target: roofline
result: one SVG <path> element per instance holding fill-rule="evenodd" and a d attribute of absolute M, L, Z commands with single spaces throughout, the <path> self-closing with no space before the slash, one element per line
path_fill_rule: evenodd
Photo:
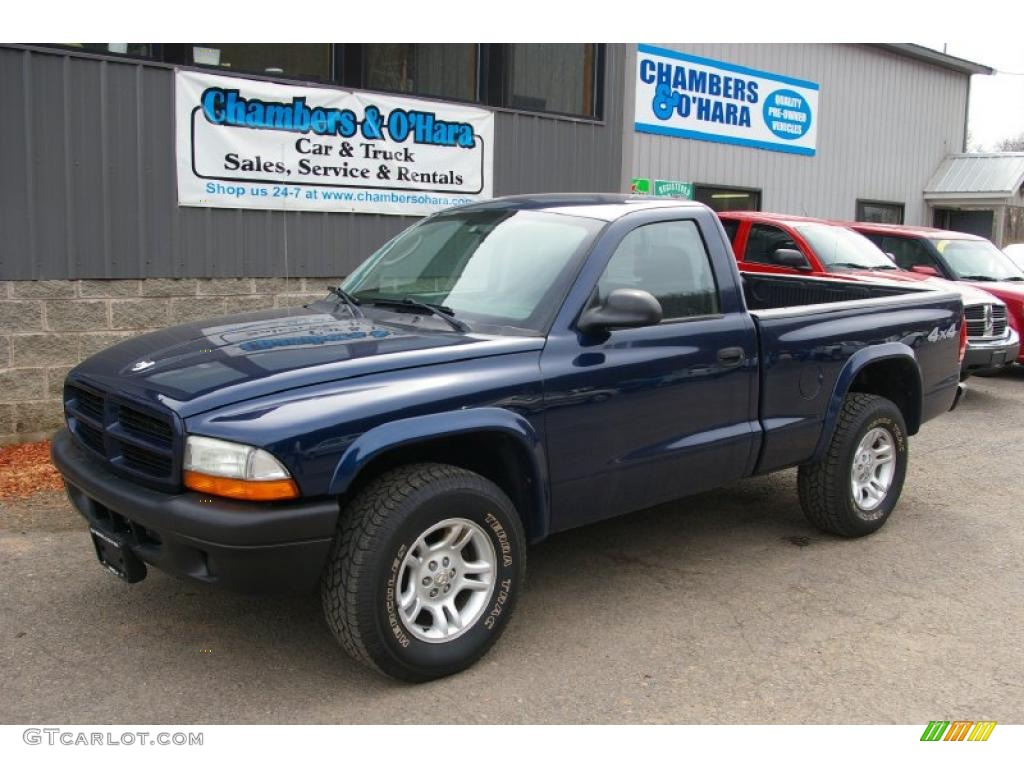
<path fill-rule="evenodd" d="M 1006 204 L 1006 199 L 1016 197 L 1015 191 L 997 190 L 988 190 L 965 192 L 933 191 L 924 190 L 924 200 L 947 201 L 989 201 L 995 204 Z"/>
<path fill-rule="evenodd" d="M 1007 152 L 967 152 L 951 153 L 946 157 L 953 158 L 959 158 L 963 157 L 972 158 L 991 158 L 1020 157 L 1024 157 L 1024 151 L 1011 151 Z"/>
<path fill-rule="evenodd" d="M 909 43 L 901 44 L 871 44 L 875 47 L 883 49 L 899 55 L 932 64 L 947 69 L 969 75 L 979 74 L 988 75 L 996 74 L 994 68 L 975 62 L 946 54 L 920 45 Z"/>

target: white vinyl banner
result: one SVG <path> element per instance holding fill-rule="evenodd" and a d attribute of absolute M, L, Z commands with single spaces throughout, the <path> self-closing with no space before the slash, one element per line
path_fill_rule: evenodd
<path fill-rule="evenodd" d="M 184 206 L 361 212 L 403 215 L 426 215 L 451 206 L 492 198 L 494 113 L 473 107 L 380 94 L 288 85 L 178 70 L 175 79 L 178 201 Z"/>

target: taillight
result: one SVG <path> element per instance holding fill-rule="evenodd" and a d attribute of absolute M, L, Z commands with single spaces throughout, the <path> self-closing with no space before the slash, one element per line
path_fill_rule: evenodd
<path fill-rule="evenodd" d="M 959 341 L 959 352 L 958 361 L 961 365 L 964 360 L 967 348 L 968 340 L 967 325 L 965 316 L 962 314 Z"/>

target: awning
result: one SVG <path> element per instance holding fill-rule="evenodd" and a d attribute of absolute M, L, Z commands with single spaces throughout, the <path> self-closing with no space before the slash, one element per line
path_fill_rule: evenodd
<path fill-rule="evenodd" d="M 1006 152 L 1008 153 L 958 154 L 948 156 L 925 186 L 924 195 L 926 200 L 976 199 L 1004 199 L 1016 197 L 1024 182 L 1024 152 Z"/>

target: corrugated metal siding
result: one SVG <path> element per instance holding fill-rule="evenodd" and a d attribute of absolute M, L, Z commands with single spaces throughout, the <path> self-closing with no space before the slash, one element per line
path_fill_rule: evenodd
<path fill-rule="evenodd" d="M 0 169 L 0 279 L 279 276 L 331 276 L 345 274 L 382 243 L 412 222 L 413 218 L 365 214 L 178 208 L 174 153 L 173 72 L 169 68 L 131 62 L 101 60 L 0 46 Z M 494 167 L 495 195 L 555 191 L 614 191 L 620 187 L 625 47 L 608 45 L 605 64 L 604 121 L 599 123 L 496 111 Z"/>
<path fill-rule="evenodd" d="M 995 193 L 994 196 L 1013 197 L 1024 182 L 1024 153 L 1000 153 L 998 154 L 962 154 L 948 157 L 925 186 L 925 193 Z"/>
<path fill-rule="evenodd" d="M 633 131 L 635 47 L 630 47 L 627 65 L 626 134 L 633 142 L 624 167 L 624 180 L 637 176 L 762 189 L 762 209 L 766 210 L 852 220 L 857 198 L 904 203 L 906 224 L 930 224 L 923 198 L 924 186 L 947 154 L 962 151 L 969 76 L 869 46 L 810 44 L 658 44 L 676 50 L 817 82 L 821 85 L 817 155 L 809 157 L 699 141 L 637 133 Z"/>

